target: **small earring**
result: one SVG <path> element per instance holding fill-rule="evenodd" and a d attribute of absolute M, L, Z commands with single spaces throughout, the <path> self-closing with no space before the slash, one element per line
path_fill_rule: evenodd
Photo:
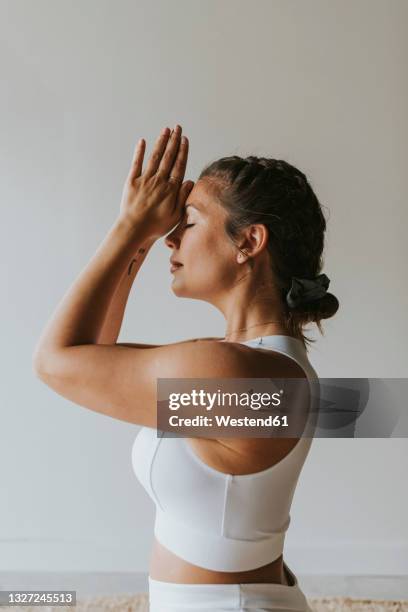
<path fill-rule="evenodd" d="M 240 262 L 245 261 L 246 257 L 246 254 L 241 252 L 238 255 L 238 261 Z"/>

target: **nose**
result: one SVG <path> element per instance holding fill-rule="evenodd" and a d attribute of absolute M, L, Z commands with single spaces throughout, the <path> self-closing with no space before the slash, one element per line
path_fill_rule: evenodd
<path fill-rule="evenodd" d="M 166 236 L 164 241 L 166 245 L 167 246 L 172 249 L 175 248 L 179 249 L 180 243 L 180 234 L 181 236 L 180 227 L 180 223 L 172 232 Z"/>

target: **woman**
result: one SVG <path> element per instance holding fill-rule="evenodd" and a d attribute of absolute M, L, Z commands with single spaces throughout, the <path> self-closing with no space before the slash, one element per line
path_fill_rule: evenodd
<path fill-rule="evenodd" d="M 88 408 L 144 427 L 136 438 L 132 456 L 134 470 L 157 506 L 154 544 L 149 567 L 150 612 L 173 610 L 309 610 L 307 601 L 294 575 L 283 560 L 284 537 L 290 521 L 289 511 L 296 484 L 313 438 L 261 438 L 231 439 L 157 437 L 156 384 L 158 378 L 317 378 L 307 356 L 303 325 L 315 321 L 322 333 L 320 321 L 333 315 L 339 307 L 336 297 L 326 291 L 330 280 L 320 270 L 326 223 L 318 201 L 304 174 L 288 163 L 272 159 L 227 157 L 210 164 L 195 183 L 183 180 L 188 156 L 188 141 L 178 124 L 170 135 L 167 127 L 160 135 L 143 173 L 145 141 L 139 140 L 124 189 L 118 218 L 89 263 L 64 297 L 41 336 L 33 358 L 36 375 L 59 394 Z M 205 300 L 219 309 L 226 318 L 225 338 L 204 338 L 163 345 L 116 343 L 131 284 L 151 246 L 163 235 L 172 253 L 173 292 L 178 296 Z M 305 420 L 312 413 L 308 397 L 304 401 Z"/>

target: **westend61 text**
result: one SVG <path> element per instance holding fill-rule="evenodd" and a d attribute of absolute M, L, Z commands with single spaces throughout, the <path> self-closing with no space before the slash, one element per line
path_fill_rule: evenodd
<path fill-rule="evenodd" d="M 223 415 L 219 416 L 215 415 L 215 421 L 217 426 L 229 426 L 238 427 L 249 426 L 280 427 L 278 426 L 288 427 L 287 416 L 285 415 L 270 415 L 267 417 L 253 417 L 231 418 L 233 417 Z M 190 418 L 179 417 L 175 415 L 169 418 L 169 424 L 174 427 L 185 426 L 189 426 L 212 427 L 214 419 L 210 417 L 200 415 Z"/>

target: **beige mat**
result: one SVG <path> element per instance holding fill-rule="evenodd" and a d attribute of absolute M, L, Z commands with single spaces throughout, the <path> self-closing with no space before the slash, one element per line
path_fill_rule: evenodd
<path fill-rule="evenodd" d="M 1 606 L 0 611 L 7 610 L 11 612 L 128 612 L 148 612 L 148 593 L 140 593 L 138 594 L 133 594 L 110 597 L 100 597 L 89 599 L 82 599 L 78 601 L 76 606 L 44 606 L 40 607 L 36 606 Z M 339 597 L 328 597 L 326 598 L 308 598 L 308 602 L 311 608 L 316 612 L 341 612 L 345 611 L 360 612 L 408 612 L 408 600 L 393 601 L 387 600 L 380 600 L 358 599 Z"/>

